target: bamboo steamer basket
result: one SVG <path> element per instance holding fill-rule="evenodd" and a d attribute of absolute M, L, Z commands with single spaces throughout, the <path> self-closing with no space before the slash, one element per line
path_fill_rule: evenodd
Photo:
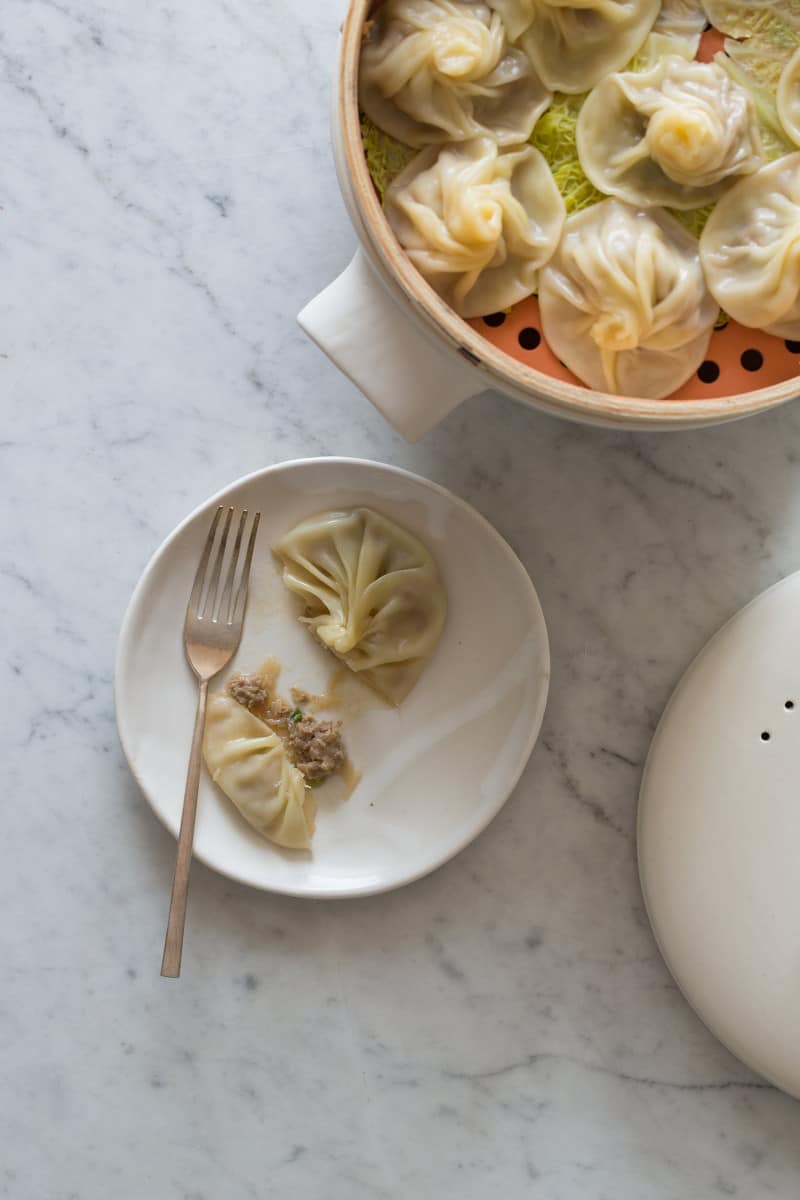
<path fill-rule="evenodd" d="M 394 237 L 368 171 L 361 138 L 358 98 L 358 67 L 364 24 L 373 6 L 372 0 L 352 0 L 342 27 L 332 110 L 332 142 L 338 182 L 360 246 L 342 274 L 304 308 L 297 319 L 304 330 L 400 433 L 412 442 L 427 432 L 467 398 L 490 389 L 536 409 L 586 424 L 637 430 L 687 430 L 735 420 L 773 408 L 800 395 L 800 343 L 788 342 L 732 323 L 714 334 L 704 368 L 672 397 L 662 400 L 612 395 L 583 386 L 550 352 L 538 330 L 538 305 L 534 297 L 491 319 L 466 321 L 455 314 L 418 273 Z"/>

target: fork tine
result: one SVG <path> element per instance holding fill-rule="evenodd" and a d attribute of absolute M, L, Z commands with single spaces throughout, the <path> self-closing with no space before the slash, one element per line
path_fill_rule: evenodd
<path fill-rule="evenodd" d="M 210 528 L 207 537 L 196 573 L 186 611 L 197 615 L 207 567 L 221 515 L 223 511 L 223 506 L 218 506 Z"/>
<path fill-rule="evenodd" d="M 234 510 L 231 506 L 227 512 L 218 546 L 202 611 L 197 613 L 199 618 L 213 618 L 222 566 L 226 549 L 228 535 Z"/>
<path fill-rule="evenodd" d="M 232 619 L 231 624 L 240 625 L 243 620 L 247 602 L 250 571 L 256 538 L 260 520 L 260 512 L 255 512 L 244 562 L 234 602 Z"/>
<path fill-rule="evenodd" d="M 218 609 L 214 614 L 214 620 L 223 620 L 228 626 L 232 622 L 232 596 L 234 580 L 239 557 L 243 533 L 248 514 L 245 508 L 240 517 L 233 549 L 230 559 L 219 603 Z"/>

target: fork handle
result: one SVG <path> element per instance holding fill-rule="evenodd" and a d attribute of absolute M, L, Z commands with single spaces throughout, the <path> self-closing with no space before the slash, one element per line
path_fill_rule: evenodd
<path fill-rule="evenodd" d="M 206 717 L 208 690 L 208 680 L 200 680 L 198 702 L 186 783 L 169 914 L 161 970 L 161 977 L 176 978 L 180 976 L 181 961 L 197 805 L 201 760 L 201 750 Z"/>

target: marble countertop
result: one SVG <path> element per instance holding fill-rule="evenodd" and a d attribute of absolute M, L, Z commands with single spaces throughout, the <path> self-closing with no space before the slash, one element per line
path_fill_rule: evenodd
<path fill-rule="evenodd" d="M 487 395 L 469 402 L 419 445 L 406 446 L 298 330 L 294 314 L 346 264 L 355 242 L 335 185 L 328 135 L 329 79 L 344 0 L 167 0 L 125 7 L 102 0 L 6 0 L 0 20 L 3 151 L 0 169 L 0 367 L 6 419 L 0 440 L 5 517 L 0 537 L 3 607 L 5 828 L 0 855 L 3 983 L 0 1195 L 15 1200 L 231 1200 L 291 1196 L 301 1200 L 522 1197 L 544 1200 L 704 1200 L 716 1196 L 796 1198 L 800 1173 L 800 1106 L 761 1082 L 719 1046 L 682 1000 L 658 955 L 641 905 L 633 832 L 641 765 L 658 715 L 684 667 L 719 624 L 761 589 L 800 566 L 800 406 L 713 431 L 651 436 L 601 432 L 557 422 Z M 118 627 L 130 593 L 150 553 L 189 510 L 231 479 L 282 458 L 337 453 L 387 460 L 433 478 L 473 503 L 510 540 L 534 579 L 549 622 L 554 678 L 542 738 L 515 793 L 492 826 L 452 863 L 407 890 L 359 902 L 309 903 L 252 892 L 195 866 L 183 980 L 167 984 L 158 972 L 175 846 L 138 794 L 117 746 L 111 673 Z"/>

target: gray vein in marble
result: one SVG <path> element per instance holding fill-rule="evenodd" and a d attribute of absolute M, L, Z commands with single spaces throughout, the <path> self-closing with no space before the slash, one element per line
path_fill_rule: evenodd
<path fill-rule="evenodd" d="M 588 812 L 596 823 L 609 829 L 621 837 L 630 838 L 632 833 L 620 827 L 597 800 L 585 795 L 576 777 L 570 769 L 567 754 L 559 749 L 544 735 L 541 739 L 541 745 L 553 758 L 560 772 L 566 792 L 571 797 L 584 809 Z"/>
<path fill-rule="evenodd" d="M 725 1090 L 735 1088 L 762 1090 L 772 1088 L 769 1084 L 751 1079 L 690 1082 L 689 1083 L 635 1075 L 619 1071 L 596 1064 L 586 1063 L 571 1056 L 533 1053 L 519 1061 L 510 1063 L 484 1071 L 472 1072 L 446 1072 L 447 1077 L 478 1083 L 514 1072 L 534 1068 L 539 1064 L 552 1062 L 570 1064 L 582 1070 L 609 1076 L 624 1083 L 632 1083 L 654 1088 L 665 1088 L 697 1092 Z"/>

